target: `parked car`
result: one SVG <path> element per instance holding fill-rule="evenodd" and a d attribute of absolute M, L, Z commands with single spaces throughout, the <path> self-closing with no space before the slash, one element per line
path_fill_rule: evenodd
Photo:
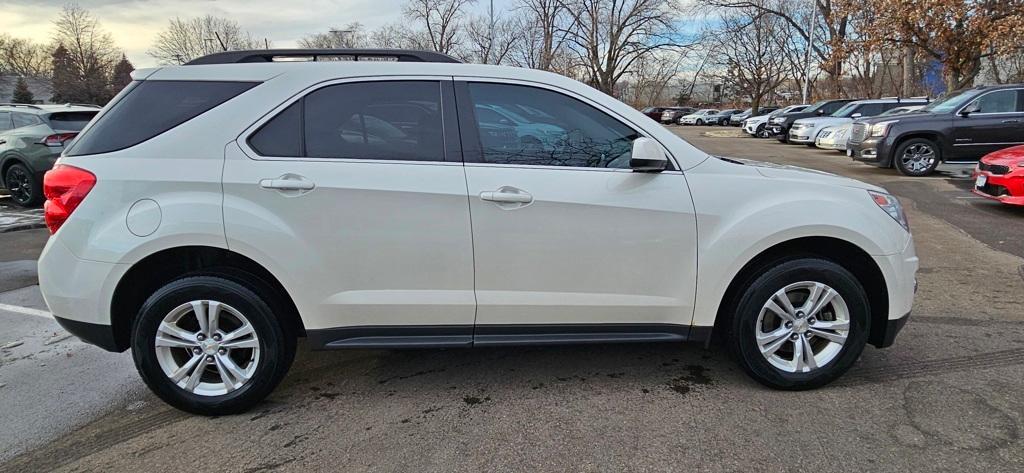
<path fill-rule="evenodd" d="M 641 113 L 656 121 L 660 121 L 662 115 L 665 110 L 665 107 L 647 107 L 643 109 L 642 108 Z"/>
<path fill-rule="evenodd" d="M 677 123 L 681 125 L 697 125 L 702 126 L 708 123 L 710 117 L 711 117 L 718 113 L 718 110 L 714 109 L 701 109 L 687 115 L 684 115 L 678 119 Z"/>
<path fill-rule="evenodd" d="M 806 108 L 808 104 L 798 104 L 775 110 L 765 115 L 758 115 L 744 120 L 740 127 L 747 133 L 758 138 L 766 138 L 770 136 L 767 129 L 767 125 L 771 119 L 782 114 L 793 112 L 798 112 Z"/>
<path fill-rule="evenodd" d="M 721 110 L 714 114 L 708 116 L 703 120 L 709 125 L 716 125 L 725 126 L 729 124 L 731 117 L 742 111 L 739 109 L 724 109 L 726 110 Z"/>
<path fill-rule="evenodd" d="M 695 112 L 697 109 L 690 107 L 668 107 L 663 111 L 660 122 L 664 124 L 674 124 L 683 116 Z"/>
<path fill-rule="evenodd" d="M 1006 85 L 982 86 L 956 91 L 912 113 L 893 117 L 875 118 L 861 121 L 853 126 L 847 152 L 853 159 L 882 167 L 894 167 L 907 176 L 924 176 L 932 173 L 940 162 L 972 163 L 989 153 L 1021 143 L 1024 135 L 1024 83 Z"/>
<path fill-rule="evenodd" d="M 1024 145 L 1019 145 L 994 152 L 987 155 L 982 158 L 975 169 L 973 175 L 975 182 L 973 193 L 983 197 L 1001 202 L 1009 205 L 1024 206 Z"/>
<path fill-rule="evenodd" d="M 911 98 L 905 99 L 893 98 L 891 99 L 873 99 L 850 102 L 830 115 L 805 118 L 795 120 L 789 130 L 788 142 L 792 144 L 803 144 L 813 147 L 818 134 L 824 127 L 842 124 L 851 123 L 856 119 L 876 116 L 886 111 L 906 104 L 923 106 L 928 100 L 924 98 Z"/>
<path fill-rule="evenodd" d="M 0 104 L 0 174 L 3 186 L 9 193 L 12 201 L 19 206 L 28 207 L 36 206 L 43 202 L 42 182 L 44 173 L 50 170 L 64 148 L 100 110 L 99 106 L 74 104 L 52 105 Z"/>
<path fill-rule="evenodd" d="M 208 416 L 244 412 L 269 394 L 288 371 L 300 336 L 311 349 L 476 347 L 581 343 L 724 340 L 748 375 L 770 387 L 792 390 L 816 388 L 837 379 L 855 363 L 866 344 L 890 346 L 911 312 L 918 260 L 900 201 L 877 186 L 820 172 L 709 156 L 636 110 L 584 84 L 556 74 L 522 68 L 464 64 L 439 53 L 386 50 L 259 50 L 216 53 L 182 66 L 134 71 L 134 80 L 77 138 L 45 178 L 46 222 L 52 234 L 39 259 L 39 287 L 56 321 L 81 339 L 112 351 L 130 350 L 142 378 L 158 397 L 180 409 Z M 564 130 L 552 149 L 539 149 L 518 139 L 515 126 L 481 121 L 479 107 L 516 111 L 526 120 Z M 326 54 L 400 56 L 403 61 L 273 61 Z"/>
<path fill-rule="evenodd" d="M 815 145 L 819 148 L 839 151 L 845 153 L 846 147 L 853 124 L 856 120 L 852 122 L 833 126 L 826 127 L 819 132 L 815 141 Z M 900 115 L 921 109 L 925 105 L 905 105 L 893 108 L 877 116 L 881 117 L 885 116 Z"/>
<path fill-rule="evenodd" d="M 831 115 L 850 102 L 855 101 L 855 99 L 839 99 L 835 100 L 826 100 L 820 101 L 798 112 L 791 112 L 774 117 L 768 123 L 767 127 L 769 134 L 782 142 L 788 142 L 789 138 L 789 130 L 795 121 L 804 118 L 819 117 Z"/>
<path fill-rule="evenodd" d="M 758 108 L 758 112 L 756 114 L 752 114 L 752 108 L 748 108 L 737 114 L 734 114 L 730 119 L 730 124 L 734 126 L 741 126 L 743 121 L 749 118 L 766 115 L 779 109 L 780 107 L 772 105 L 773 106 L 762 106 Z"/>

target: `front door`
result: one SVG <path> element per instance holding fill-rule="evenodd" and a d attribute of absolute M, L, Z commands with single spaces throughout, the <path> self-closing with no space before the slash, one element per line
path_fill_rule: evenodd
<path fill-rule="evenodd" d="M 629 169 L 630 142 L 641 135 L 634 127 L 579 98 L 535 85 L 467 81 L 457 84 L 473 232 L 477 304 L 475 344 L 535 341 L 590 341 L 684 337 L 692 317 L 696 263 L 695 213 L 684 176 L 675 170 L 655 174 L 635 173 Z"/>
<path fill-rule="evenodd" d="M 308 331 L 338 329 L 318 337 L 327 347 L 415 344 L 434 334 L 442 344 L 470 344 L 475 310 L 471 234 L 465 179 L 458 147 L 451 80 L 382 80 L 367 82 L 346 82 L 321 87 L 272 113 L 272 118 L 228 148 L 224 173 L 224 218 L 229 248 L 266 264 L 292 295 Z"/>
<path fill-rule="evenodd" d="M 971 107 L 976 104 L 977 110 L 967 116 L 955 115 L 953 119 L 953 156 L 950 160 L 963 161 L 976 161 L 986 154 L 1011 146 L 1024 143 L 1024 93 L 1018 89 L 1004 89 L 986 93 L 965 107 Z"/>

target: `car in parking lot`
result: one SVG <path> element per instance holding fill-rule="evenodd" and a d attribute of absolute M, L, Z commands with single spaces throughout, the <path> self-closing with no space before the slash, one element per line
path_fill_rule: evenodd
<path fill-rule="evenodd" d="M 646 107 L 641 110 L 641 112 L 650 118 L 656 121 L 660 121 L 661 117 L 665 110 L 665 107 L 656 107 L 652 106 L 650 107 Z"/>
<path fill-rule="evenodd" d="M 74 104 L 54 105 L 0 104 L 0 175 L 2 184 L 15 204 L 25 207 L 36 206 L 43 202 L 42 181 L 44 173 L 50 169 L 65 147 L 100 110 L 99 106 Z"/>
<path fill-rule="evenodd" d="M 718 112 L 707 116 L 704 120 L 707 124 L 725 126 L 729 124 L 732 116 L 740 112 L 740 109 L 726 109 L 718 111 Z"/>
<path fill-rule="evenodd" d="M 769 113 L 763 115 L 759 115 L 746 119 L 741 123 L 741 127 L 746 133 L 759 138 L 766 138 L 770 136 L 767 126 L 771 119 L 782 114 L 793 112 L 798 112 L 806 108 L 808 104 L 797 104 L 788 106 L 780 109 L 776 109 Z"/>
<path fill-rule="evenodd" d="M 763 106 L 759 107 L 757 112 L 753 114 L 753 108 L 748 108 L 730 117 L 730 124 L 734 126 L 741 126 L 743 121 L 749 118 L 763 116 L 776 111 L 781 107 L 771 105 L 769 106 Z"/>
<path fill-rule="evenodd" d="M 52 234 L 39 259 L 39 287 L 56 321 L 79 338 L 114 352 L 130 350 L 141 377 L 156 395 L 178 409 L 209 416 L 246 411 L 270 393 L 289 369 L 300 336 L 314 349 L 471 347 L 623 342 L 724 341 L 748 375 L 772 389 L 816 389 L 836 379 L 854 364 L 867 344 L 888 347 L 911 313 L 918 262 L 907 220 L 898 200 L 880 187 L 835 175 L 708 155 L 632 108 L 584 84 L 553 73 L 522 68 L 464 64 L 438 53 L 388 50 L 260 50 L 217 53 L 182 66 L 135 70 L 133 80 L 76 139 L 45 177 L 46 222 Z M 527 124 L 543 125 L 548 141 L 541 148 L 519 138 Z M 486 119 L 480 110 L 513 110 L 529 124 Z M 278 61 L 336 55 L 357 58 L 349 61 Z M 364 61 L 382 56 L 401 57 L 400 61 Z"/>
<path fill-rule="evenodd" d="M 674 124 L 683 116 L 695 112 L 697 109 L 690 107 L 668 107 L 662 113 L 660 121 L 664 124 Z"/>
<path fill-rule="evenodd" d="M 819 133 L 826 127 L 851 123 L 856 119 L 872 117 L 903 105 L 923 105 L 927 103 L 927 98 L 910 98 L 906 99 L 892 98 L 890 99 L 874 99 L 853 101 L 848 103 L 834 113 L 828 115 L 798 119 L 793 122 L 789 129 L 788 142 L 792 144 L 804 144 L 810 146 L 814 146 Z"/>
<path fill-rule="evenodd" d="M 718 113 L 718 109 L 701 109 L 689 114 L 684 115 L 677 120 L 677 123 L 681 125 L 697 125 L 701 126 L 707 124 L 710 116 L 711 117 Z"/>
<path fill-rule="evenodd" d="M 815 146 L 819 148 L 845 152 L 850 132 L 855 121 L 826 127 L 819 132 L 815 141 Z M 879 117 L 905 114 L 923 108 L 924 105 L 901 105 L 880 114 Z"/>
<path fill-rule="evenodd" d="M 855 99 L 836 99 L 834 100 L 822 100 L 798 112 L 790 112 L 773 117 L 767 124 L 767 129 L 770 135 L 782 142 L 788 142 L 790 128 L 797 120 L 806 118 L 817 117 L 824 117 L 836 112 L 850 102 L 855 101 Z"/>
<path fill-rule="evenodd" d="M 925 176 L 932 173 L 941 162 L 958 163 L 974 163 L 986 154 L 1024 142 L 1024 84 L 1007 84 L 974 87 L 953 92 L 915 112 L 894 117 L 878 117 L 859 121 L 852 127 L 847 152 L 853 159 L 881 167 L 894 167 L 906 176 Z"/>
<path fill-rule="evenodd" d="M 979 162 L 973 173 L 975 181 L 973 192 L 977 195 L 1004 203 L 1009 205 L 1024 206 L 1024 145 L 1020 145 L 993 152 L 983 157 Z"/>

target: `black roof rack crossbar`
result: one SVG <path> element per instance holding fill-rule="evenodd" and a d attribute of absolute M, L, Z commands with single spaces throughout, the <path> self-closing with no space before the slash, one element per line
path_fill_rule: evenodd
<path fill-rule="evenodd" d="M 262 50 L 228 51 L 211 54 L 194 59 L 183 65 L 193 65 L 274 62 L 284 60 L 330 61 L 342 58 L 350 60 L 378 60 L 382 58 L 391 59 L 401 62 L 417 62 L 460 63 L 461 61 L 442 53 L 427 51 L 392 49 L 266 49 Z"/>

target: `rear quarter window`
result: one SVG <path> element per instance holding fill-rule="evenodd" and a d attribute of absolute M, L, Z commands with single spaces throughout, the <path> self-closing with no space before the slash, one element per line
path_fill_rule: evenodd
<path fill-rule="evenodd" d="M 49 125 L 54 131 L 61 132 L 76 132 L 80 131 L 95 117 L 99 110 L 95 111 L 59 112 L 50 114 L 48 118 Z"/>
<path fill-rule="evenodd" d="M 78 138 L 67 154 L 72 156 L 105 153 L 120 150 L 139 144 L 182 124 L 244 92 L 258 84 L 250 82 L 195 81 L 143 81 L 118 101 Z"/>

